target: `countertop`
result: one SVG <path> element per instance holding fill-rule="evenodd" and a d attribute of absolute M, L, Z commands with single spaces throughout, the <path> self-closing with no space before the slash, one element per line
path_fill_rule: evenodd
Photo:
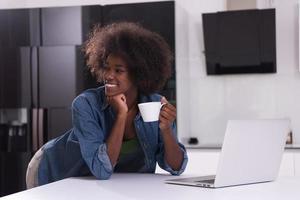
<path fill-rule="evenodd" d="M 140 174 L 133 173 L 129 174 L 113 174 L 109 180 L 97 180 L 92 177 L 69 178 L 21 192 L 1 198 L 1 200 L 63 200 L 67 199 L 74 200 L 80 200 L 84 199 L 91 200 L 109 199 L 116 200 L 137 200 L 170 199 L 174 200 L 193 199 L 234 200 L 282 200 L 286 199 L 291 200 L 298 200 L 300 196 L 300 192 L 299 188 L 300 182 L 300 177 L 279 177 L 276 181 L 272 182 L 239 186 L 215 189 L 176 185 L 166 184 L 163 182 L 167 179 L 173 179 L 178 177 L 162 174 Z M 180 177 L 186 177 L 184 174 Z"/>

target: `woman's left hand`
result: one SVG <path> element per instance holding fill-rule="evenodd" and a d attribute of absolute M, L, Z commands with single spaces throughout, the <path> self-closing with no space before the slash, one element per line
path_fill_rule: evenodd
<path fill-rule="evenodd" d="M 164 132 L 164 131 L 171 130 L 172 123 L 173 123 L 176 118 L 176 109 L 173 105 L 169 103 L 165 97 L 162 97 L 161 102 L 166 104 L 161 108 L 159 119 L 159 125 L 160 129 Z"/>

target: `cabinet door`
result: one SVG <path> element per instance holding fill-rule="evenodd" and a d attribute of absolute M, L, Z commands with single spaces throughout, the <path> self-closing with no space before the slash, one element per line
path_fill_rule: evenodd
<path fill-rule="evenodd" d="M 4 78 L 4 66 L 5 68 L 4 60 L 4 56 L 3 58 L 4 54 L 4 48 L 0 48 L 0 108 L 3 108 L 4 106 L 4 83 L 5 85 Z"/>
<path fill-rule="evenodd" d="M 0 177 L 1 181 L 0 188 L 0 197 L 3 196 L 22 191 L 22 190 L 26 190 L 26 182 L 25 184 L 26 176 L 26 170 L 32 156 L 32 152 L 0 152 Z"/>
<path fill-rule="evenodd" d="M 29 18 L 29 10 L 27 9 L 13 9 L 9 10 L 0 10 L 0 47 L 6 47 L 25 46 L 29 46 L 30 44 Z"/>
<path fill-rule="evenodd" d="M 91 6 L 82 6 L 82 36 L 83 40 L 81 41 L 86 41 L 87 38 L 88 40 L 88 36 L 90 32 L 95 25 L 102 25 L 103 22 L 102 21 L 103 12 L 102 10 L 103 6 L 99 5 L 95 5 Z"/>
<path fill-rule="evenodd" d="M 76 52 L 76 46 L 49 46 L 47 47 L 40 47 L 39 50 L 39 97 L 40 107 L 44 108 L 55 107 L 69 107 L 76 95 L 76 69 L 77 65 Z"/>
<path fill-rule="evenodd" d="M 44 46 L 67 45 L 74 45 L 82 43 L 82 38 L 81 11 L 81 7 L 58 7 L 54 8 L 41 8 L 42 40 L 42 45 Z"/>
<path fill-rule="evenodd" d="M 211 175 L 216 174 L 217 168 L 220 152 L 220 150 L 205 150 L 193 149 L 189 149 L 187 150 L 188 158 L 188 163 L 184 172 L 184 174 L 189 175 L 199 175 L 197 176 L 204 175 Z M 164 173 L 166 172 L 157 166 L 156 171 L 156 173 Z"/>
<path fill-rule="evenodd" d="M 91 29 L 95 24 L 102 24 L 102 6 L 98 5 L 93 6 L 71 7 L 42 8 L 41 11 L 42 37 L 42 45 L 46 46 L 64 45 L 80 45 L 86 40 Z"/>
<path fill-rule="evenodd" d="M 295 176 L 300 176 L 300 151 L 298 150 L 294 152 L 295 164 Z"/>
<path fill-rule="evenodd" d="M 185 173 L 188 174 L 207 175 L 211 175 L 216 174 L 217 168 L 220 152 L 220 150 L 211 150 L 201 151 L 197 150 L 189 149 L 187 153 L 188 153 L 188 157 L 189 159 L 187 167 Z"/>
<path fill-rule="evenodd" d="M 9 108 L 30 107 L 31 103 L 31 78 L 30 80 L 31 74 L 30 66 L 31 52 L 30 47 L 18 47 L 12 48 L 7 47 L 5 48 L 0 48 L 0 52 L 1 84 L 1 97 L 0 106 L 3 108 Z"/>
<path fill-rule="evenodd" d="M 281 163 L 279 172 L 279 176 L 294 176 L 294 153 L 292 152 L 285 151 L 283 155 Z"/>
<path fill-rule="evenodd" d="M 174 2 L 151 2 L 149 3 L 139 3 L 125 4 L 109 5 L 105 5 L 103 11 L 103 23 L 108 24 L 112 22 L 122 21 L 126 21 L 137 22 L 141 24 L 145 27 L 153 31 L 158 33 L 165 38 L 168 43 L 174 52 L 175 48 L 175 29 L 174 6 Z"/>

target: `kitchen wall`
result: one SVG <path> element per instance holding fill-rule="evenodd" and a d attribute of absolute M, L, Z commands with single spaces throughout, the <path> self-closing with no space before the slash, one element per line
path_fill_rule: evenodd
<path fill-rule="evenodd" d="M 178 133 L 179 137 L 182 141 L 191 136 L 197 136 L 201 144 L 212 144 L 221 143 L 223 139 L 227 119 L 277 118 L 291 118 L 295 144 L 300 142 L 300 104 L 298 100 L 300 97 L 300 84 L 298 40 L 298 0 L 258 0 L 261 8 L 276 7 L 277 74 L 271 74 L 234 75 L 212 76 L 206 76 L 202 25 L 202 21 L 201 14 L 205 12 L 213 12 L 226 10 L 226 0 L 176 0 L 176 54 L 177 86 Z M 146 2 L 138 0 L 54 0 L 50 1 L 30 0 L 1 0 L 0 9 L 9 8 L 17 8 L 82 5 L 99 4 L 127 3 L 132 2 Z"/>
<path fill-rule="evenodd" d="M 189 89 L 187 97 L 184 99 L 180 96 L 181 103 L 178 105 L 185 105 L 182 101 L 191 106 L 186 110 L 182 110 L 185 114 L 185 129 L 190 135 L 198 137 L 199 141 L 204 144 L 222 143 L 227 119 L 279 118 L 291 118 L 295 144 L 300 142 L 300 104 L 298 103 L 300 98 L 300 81 L 298 47 L 298 0 L 292 0 L 288 1 L 280 0 L 270 1 L 270 4 L 261 4 L 267 8 L 271 6 L 276 8 L 277 74 L 228 75 L 222 76 L 207 76 L 205 69 L 205 58 L 202 52 L 204 48 L 203 44 L 201 12 L 214 11 L 221 10 L 224 5 L 222 1 L 214 1 L 209 4 L 210 1 L 195 1 L 189 4 L 180 1 L 176 4 L 188 11 L 186 20 L 182 19 L 188 28 L 183 26 L 182 30 L 188 30 L 187 33 L 181 33 L 177 27 L 176 49 L 179 54 L 178 59 L 177 67 L 182 73 L 187 72 L 186 77 L 177 80 L 178 90 L 184 90 L 180 84 L 186 82 L 185 78 L 188 78 L 190 87 L 183 86 Z M 188 52 L 187 57 L 186 66 L 180 62 L 182 60 L 180 52 L 185 50 Z M 176 26 L 181 26 L 177 22 Z"/>

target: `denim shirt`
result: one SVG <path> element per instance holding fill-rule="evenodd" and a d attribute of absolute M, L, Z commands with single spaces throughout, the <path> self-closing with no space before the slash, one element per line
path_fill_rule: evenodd
<path fill-rule="evenodd" d="M 103 87 L 87 90 L 74 99 L 72 106 L 72 116 L 73 128 L 61 136 L 50 141 L 43 146 L 44 153 L 39 166 L 38 173 L 38 183 L 41 185 L 69 177 L 93 175 L 98 179 L 109 179 L 114 170 L 107 152 L 107 148 L 106 141 L 108 138 L 116 116 L 111 106 L 107 104 Z M 178 171 L 174 171 L 164 160 L 164 143 L 160 131 L 158 122 L 143 122 L 139 112 L 134 120 L 136 134 L 145 155 L 145 164 L 143 173 L 155 173 L 156 161 L 161 168 L 169 172 L 173 175 L 178 175 L 182 173 L 186 167 L 188 158 L 185 148 L 182 144 L 178 143 L 183 153 L 183 159 L 181 167 Z M 144 96 L 140 95 L 139 102 L 161 101 L 161 96 L 157 94 L 153 94 L 148 96 Z M 176 131 L 176 126 L 174 122 L 172 128 L 173 134 L 177 142 Z"/>

